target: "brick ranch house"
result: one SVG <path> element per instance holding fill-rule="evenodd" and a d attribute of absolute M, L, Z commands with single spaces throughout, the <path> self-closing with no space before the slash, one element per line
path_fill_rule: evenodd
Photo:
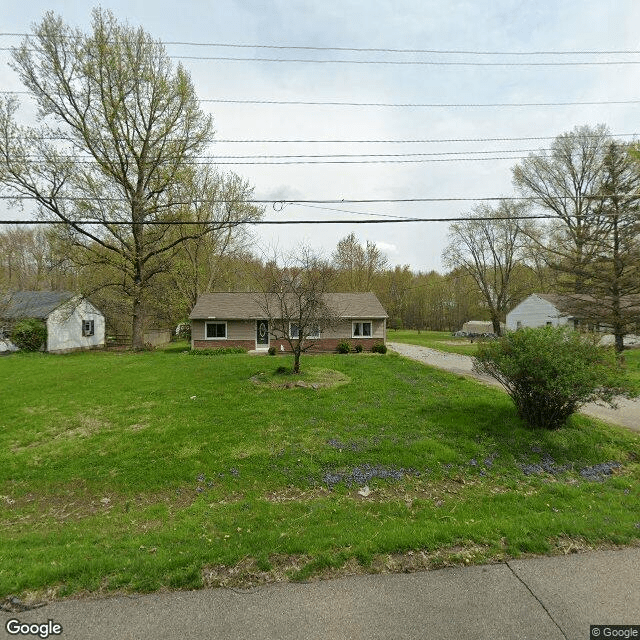
<path fill-rule="evenodd" d="M 278 351 L 289 350 L 288 342 L 276 336 L 265 315 L 263 294 L 251 292 L 243 293 L 214 292 L 200 295 L 189 317 L 191 322 L 191 348 L 196 349 L 238 346 L 251 351 L 265 351 L 273 345 Z M 369 352 L 374 344 L 385 343 L 387 314 L 374 293 L 332 293 L 326 294 L 326 303 L 334 311 L 339 320 L 333 328 L 310 338 L 315 341 L 315 351 L 334 352 L 339 342 L 348 341 L 354 347 L 361 343 L 364 350 Z"/>

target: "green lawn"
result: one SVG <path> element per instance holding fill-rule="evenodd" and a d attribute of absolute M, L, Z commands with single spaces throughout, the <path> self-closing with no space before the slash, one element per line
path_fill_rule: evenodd
<path fill-rule="evenodd" d="M 532 553 L 552 553 L 609 544 L 637 544 L 640 536 L 640 435 L 579 416 L 560 432 L 532 432 L 522 427 L 505 393 L 392 355 L 353 354 L 303 357 L 308 380 L 336 380 L 333 388 L 282 388 L 272 383 L 277 366 L 290 363 L 288 358 L 241 355 L 191 357 L 179 348 L 146 353 L 84 353 L 61 356 L 20 354 L 0 358 L 0 596 L 41 597 L 83 592 L 142 591 L 336 575 L 345 571 L 385 571 L 490 561 Z"/>
<path fill-rule="evenodd" d="M 640 349 L 637 348 L 624 351 L 624 356 L 628 376 L 640 384 Z"/>
<path fill-rule="evenodd" d="M 419 345 L 443 351 L 468 355 L 474 355 L 477 350 L 477 341 L 473 343 L 467 338 L 454 338 L 450 332 L 430 331 L 404 330 L 387 330 L 387 340 L 391 342 L 396 342 Z"/>

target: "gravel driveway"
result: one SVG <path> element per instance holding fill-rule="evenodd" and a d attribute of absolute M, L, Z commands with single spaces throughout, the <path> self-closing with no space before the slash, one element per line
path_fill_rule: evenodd
<path fill-rule="evenodd" d="M 443 352 L 426 347 L 401 343 L 388 342 L 387 347 L 404 356 L 422 363 L 455 373 L 475 378 L 487 384 L 502 388 L 500 384 L 492 378 L 475 373 L 472 367 L 473 362 L 470 356 L 459 354 Z M 581 409 L 581 413 L 618 425 L 626 427 L 640 432 L 640 400 L 619 399 L 617 409 L 597 405 L 592 403 L 585 406 Z"/>

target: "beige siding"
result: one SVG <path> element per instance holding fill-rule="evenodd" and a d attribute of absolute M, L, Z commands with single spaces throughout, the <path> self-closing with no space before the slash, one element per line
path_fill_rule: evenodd
<path fill-rule="evenodd" d="M 227 322 L 227 339 L 232 340 L 255 340 L 256 334 L 256 320 L 232 320 L 216 319 L 209 322 Z M 205 324 L 208 320 L 192 320 L 192 340 L 205 340 Z"/>
<path fill-rule="evenodd" d="M 204 321 L 200 320 L 192 320 L 192 340 L 203 340 L 205 337 L 205 326 Z"/>
<path fill-rule="evenodd" d="M 227 337 L 231 340 L 255 340 L 256 336 L 256 320 L 230 320 L 227 324 Z"/>
<path fill-rule="evenodd" d="M 353 337 L 352 332 L 352 320 L 348 320 L 343 322 L 335 328 L 331 330 L 328 330 L 323 333 L 323 337 L 327 338 L 350 339 Z M 384 340 L 385 336 L 384 331 L 384 320 L 372 320 L 372 335 L 371 339 L 377 339 Z"/>
<path fill-rule="evenodd" d="M 227 339 L 232 340 L 255 340 L 256 336 L 256 320 L 227 320 Z M 322 334 L 322 338 L 334 338 L 347 340 L 352 338 L 352 320 L 345 320 L 336 327 L 329 330 L 325 330 Z M 205 340 L 205 320 L 192 320 L 192 340 Z M 384 329 L 385 325 L 384 320 L 372 320 L 372 339 L 385 340 L 385 335 Z M 223 322 L 224 320 L 215 319 L 216 322 Z"/>

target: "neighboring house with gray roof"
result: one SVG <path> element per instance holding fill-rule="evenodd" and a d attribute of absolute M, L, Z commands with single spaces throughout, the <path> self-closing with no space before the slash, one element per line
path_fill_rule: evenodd
<path fill-rule="evenodd" d="M 200 295 L 189 317 L 191 321 L 191 346 L 195 349 L 239 346 L 249 350 L 266 351 L 271 345 L 280 350 L 289 350 L 287 342 L 274 335 L 273 327 L 269 326 L 268 316 L 278 317 L 264 312 L 267 307 L 275 309 L 280 308 L 275 297 L 270 301 L 263 293 L 249 292 L 238 293 L 214 292 Z M 327 293 L 324 300 L 337 319 L 334 327 L 309 338 L 316 342 L 316 351 L 335 351 L 340 341 L 348 341 L 353 345 L 362 344 L 364 350 L 370 350 L 374 343 L 386 343 L 386 326 L 387 314 L 374 293 Z"/>
<path fill-rule="evenodd" d="M 9 338 L 13 325 L 21 319 L 34 318 L 44 321 L 47 328 L 47 341 L 45 350 L 49 352 L 63 352 L 100 347 L 105 345 L 105 316 L 85 298 L 72 292 L 36 291 L 19 291 L 7 295 L 0 302 L 0 351 L 15 351 L 16 347 L 11 342 Z"/>

